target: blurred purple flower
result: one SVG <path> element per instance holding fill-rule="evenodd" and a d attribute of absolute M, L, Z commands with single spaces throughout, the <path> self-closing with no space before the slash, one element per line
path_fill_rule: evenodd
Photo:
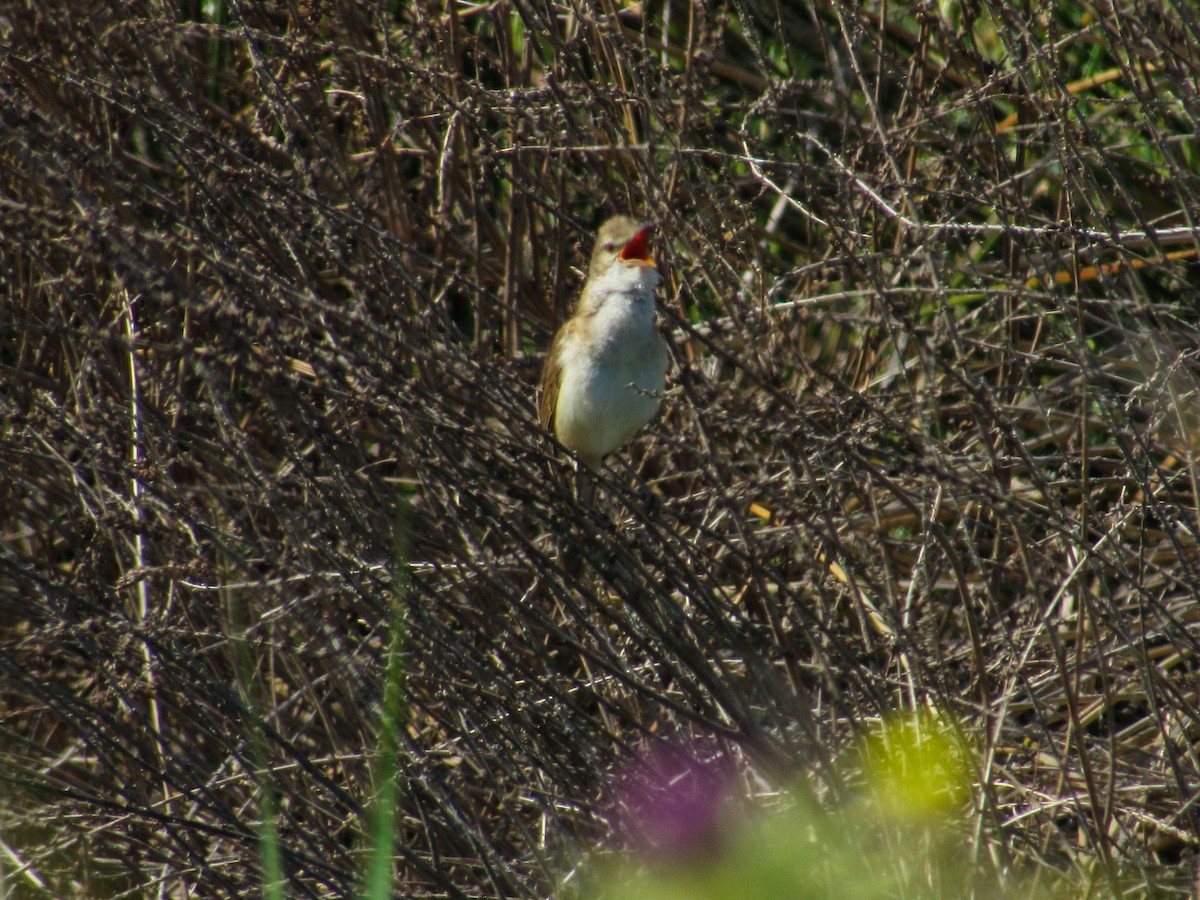
<path fill-rule="evenodd" d="M 625 766 L 615 780 L 615 800 L 612 821 L 613 831 L 628 849 L 653 860 L 681 862 L 709 855 L 721 849 L 730 821 L 737 780 L 737 767 L 720 749 L 694 744 L 690 746 L 662 743 L 651 748 Z"/>

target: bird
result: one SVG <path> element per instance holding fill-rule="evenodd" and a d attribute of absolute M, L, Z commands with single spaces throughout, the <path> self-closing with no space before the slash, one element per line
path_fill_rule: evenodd
<path fill-rule="evenodd" d="M 557 331 L 545 361 L 540 384 L 539 419 L 541 424 L 592 473 L 598 472 L 605 457 L 617 450 L 654 417 L 661 405 L 668 362 L 667 347 L 656 329 L 654 292 L 660 281 L 659 271 L 649 251 L 650 226 L 625 215 L 616 215 L 604 222 L 598 230 L 581 296 L 570 318 Z M 591 503 L 592 481 L 577 469 L 577 495 L 581 503 Z"/>

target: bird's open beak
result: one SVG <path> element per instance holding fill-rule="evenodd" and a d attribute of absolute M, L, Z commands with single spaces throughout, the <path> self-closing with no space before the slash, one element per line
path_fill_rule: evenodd
<path fill-rule="evenodd" d="M 649 254 L 648 245 L 648 236 L 651 229 L 645 226 L 631 238 L 620 252 L 619 257 L 624 262 L 639 262 L 646 265 L 655 266 L 655 262 Z"/>

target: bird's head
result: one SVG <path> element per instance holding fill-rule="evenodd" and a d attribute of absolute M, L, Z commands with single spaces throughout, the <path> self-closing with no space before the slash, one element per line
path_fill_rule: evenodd
<path fill-rule="evenodd" d="M 604 272 L 618 260 L 628 267 L 654 267 L 655 263 L 649 254 L 649 244 L 650 226 L 624 215 L 617 215 L 605 221 L 598 232 L 589 267 L 589 276 Z"/>
<path fill-rule="evenodd" d="M 653 289 L 659 283 L 657 267 L 649 251 L 650 226 L 624 215 L 619 215 L 609 219 L 599 228 L 589 267 L 588 279 L 595 284 L 603 284 L 617 290 L 641 292 Z"/>

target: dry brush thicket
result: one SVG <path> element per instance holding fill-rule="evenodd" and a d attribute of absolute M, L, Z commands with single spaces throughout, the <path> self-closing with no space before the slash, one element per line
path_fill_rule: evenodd
<path fill-rule="evenodd" d="M 391 628 L 404 643 L 397 867 L 405 896 L 544 896 L 604 830 L 607 773 L 652 736 L 684 735 L 743 760 L 759 791 L 801 777 L 831 807 L 856 788 L 844 752 L 873 720 L 900 709 L 931 708 L 957 720 L 978 757 L 968 828 L 983 885 L 1052 865 L 1103 894 L 1189 891 L 1200 833 L 1197 498 L 1200 19 L 1191 2 L 955 3 L 736 0 L 623 9 L 606 0 L 431 4 L 224 0 L 115 4 L 14 0 L 0 9 L 0 777 L 4 886 L 16 896 L 247 896 L 260 883 L 259 843 L 273 797 L 282 857 L 294 896 L 352 897 L 362 870 Z M 573 503 L 565 459 L 536 427 L 533 390 L 542 353 L 578 286 L 592 227 L 607 213 L 628 210 L 654 221 L 672 368 L 664 414 L 608 467 L 595 511 Z M 571 547 L 588 562 L 577 577 L 557 563 Z"/>

